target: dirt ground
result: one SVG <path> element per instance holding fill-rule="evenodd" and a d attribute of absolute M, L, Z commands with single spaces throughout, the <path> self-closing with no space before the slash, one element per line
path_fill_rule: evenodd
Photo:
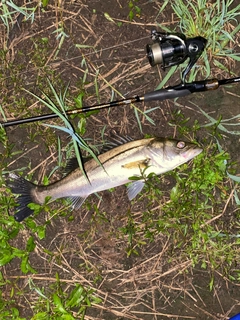
<path fill-rule="evenodd" d="M 115 233 L 126 219 L 126 212 L 134 212 L 134 218 L 138 219 L 145 204 L 136 202 L 132 205 L 127 200 L 125 187 L 120 187 L 113 192 L 104 191 L 102 201 L 92 197 L 83 209 L 73 213 L 74 220 L 61 216 L 50 219 L 46 229 L 46 237 L 42 240 L 36 239 L 37 246 L 30 256 L 30 263 L 38 273 L 27 276 L 21 273 L 18 260 L 14 260 L 4 267 L 4 276 L 10 279 L 16 279 L 18 288 L 25 293 L 19 297 L 18 307 L 21 311 L 21 316 L 31 320 L 32 312 L 30 307 L 31 301 L 36 301 L 36 294 L 26 288 L 30 277 L 39 286 L 48 289 L 55 281 L 56 271 L 68 287 L 77 283 L 95 288 L 103 301 L 102 305 L 90 307 L 85 319 L 199 319 L 227 319 L 240 311 L 240 299 L 239 284 L 230 282 L 220 274 L 215 274 L 214 290 L 209 291 L 209 273 L 198 266 L 190 268 L 190 260 L 181 261 L 178 265 L 172 263 L 166 255 L 168 240 L 166 236 L 159 235 L 153 242 L 149 242 L 135 255 L 127 256 L 124 242 L 127 238 L 119 239 Z M 128 1 L 120 0 L 91 1 L 78 0 L 74 1 L 63 1 L 57 5 L 50 2 L 46 10 L 37 10 L 34 22 L 22 21 L 19 26 L 16 24 L 3 44 L 7 48 L 8 76 L 5 80 L 2 94 L 9 109 L 4 110 L 9 119 L 50 112 L 46 107 L 31 102 L 29 106 L 29 95 L 17 86 L 24 88 L 36 94 L 41 94 L 39 90 L 48 91 L 47 74 L 59 91 L 69 84 L 69 94 L 76 95 L 83 85 L 82 79 L 86 73 L 84 105 L 88 105 L 140 95 L 155 89 L 165 74 L 159 67 L 150 67 L 145 54 L 145 45 L 151 43 L 150 34 L 151 29 L 156 27 L 156 20 L 170 28 L 175 25 L 176 21 L 170 9 L 157 16 L 162 4 L 158 1 L 138 1 L 137 5 L 141 8 L 141 15 L 135 15 L 133 21 L 129 21 L 128 16 L 129 12 Z M 139 127 L 132 107 L 128 106 L 102 110 L 88 118 L 84 137 L 92 139 L 94 144 L 101 143 L 103 134 L 115 130 L 123 135 L 129 135 L 135 139 L 142 138 L 144 134 L 174 137 L 176 132 L 174 127 L 168 125 L 172 112 L 180 108 L 186 118 L 190 117 L 190 123 L 197 119 L 203 123 L 207 120 L 192 103 L 197 103 L 216 118 L 221 114 L 226 119 L 240 113 L 237 92 L 234 88 L 222 88 L 217 91 L 193 95 L 177 100 L 184 108 L 177 106 L 171 101 L 146 103 L 138 106 L 143 111 L 156 107 L 162 107 L 151 113 L 155 126 L 141 116 L 142 133 Z M 16 155 L 11 161 L 11 170 L 25 167 L 24 174 L 31 172 L 32 180 L 39 181 L 55 167 L 57 161 L 56 142 L 59 135 L 64 146 L 69 141 L 63 134 L 56 132 L 52 147 L 47 132 L 45 137 L 40 123 L 6 128 L 10 143 L 14 144 L 13 150 L 24 150 L 23 156 Z M 227 150 L 234 161 L 239 161 L 239 137 L 225 135 L 223 147 Z M 66 36 L 61 46 L 54 32 L 63 20 Z M 26 228 L 18 238 L 18 246 L 23 248 L 30 231 Z M 15 113 L 14 104 L 22 98 L 22 109 Z M 37 218 L 38 225 L 45 222 L 47 216 L 43 214 Z M 177 74 L 169 85 L 177 84 L 180 80 Z M 13 75 L 10 66 L 18 66 L 18 72 Z M 199 141 L 203 138 L 206 132 L 199 130 Z M 87 61 L 88 69 L 87 73 L 83 59 Z M 55 172 L 53 180 L 62 174 Z M 114 22 L 107 19 L 108 15 L 113 18 Z M 235 66 L 235 73 L 239 71 L 239 66 Z M 48 252 L 55 253 L 50 258 Z M 49 39 L 46 46 L 45 38 Z"/>

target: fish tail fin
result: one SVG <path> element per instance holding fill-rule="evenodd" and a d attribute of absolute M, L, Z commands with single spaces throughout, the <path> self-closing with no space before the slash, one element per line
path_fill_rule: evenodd
<path fill-rule="evenodd" d="M 36 187 L 34 184 L 15 174 L 12 173 L 8 176 L 11 178 L 11 182 L 9 179 L 8 183 L 7 183 L 13 194 L 19 194 L 19 196 L 17 199 L 19 206 L 17 207 L 17 211 L 14 217 L 17 222 L 21 222 L 22 221 L 33 213 L 34 211 L 28 207 L 28 203 L 29 204 L 33 202 L 36 202 L 32 194 L 32 190 Z"/>

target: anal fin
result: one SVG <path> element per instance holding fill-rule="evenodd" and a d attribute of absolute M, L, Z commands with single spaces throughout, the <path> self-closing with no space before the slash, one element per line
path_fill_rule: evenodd
<path fill-rule="evenodd" d="M 71 205 L 74 210 L 76 210 L 80 208 L 84 202 L 86 200 L 87 196 L 86 197 L 72 196 L 74 197 L 69 197 L 67 198 L 71 201 Z"/>

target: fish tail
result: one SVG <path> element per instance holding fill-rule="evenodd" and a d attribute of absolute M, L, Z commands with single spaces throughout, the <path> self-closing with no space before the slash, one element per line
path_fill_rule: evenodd
<path fill-rule="evenodd" d="M 28 203 L 29 204 L 33 202 L 36 202 L 32 194 L 32 190 L 36 187 L 34 184 L 15 174 L 12 173 L 8 176 L 12 179 L 7 183 L 13 194 L 19 194 L 19 196 L 17 199 L 19 206 L 17 207 L 17 211 L 14 217 L 17 222 L 20 222 L 31 215 L 34 211 L 28 207 Z"/>

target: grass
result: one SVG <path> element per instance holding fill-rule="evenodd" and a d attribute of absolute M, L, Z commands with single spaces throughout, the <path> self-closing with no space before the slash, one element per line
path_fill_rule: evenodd
<path fill-rule="evenodd" d="M 13 24 L 13 18 L 16 14 L 21 15 L 27 20 L 31 20 L 31 23 L 33 23 L 35 15 L 35 10 L 36 12 L 37 7 L 28 8 L 25 6 L 21 7 L 16 5 L 13 1 L 9 0 L 11 1 L 3 1 L 1 5 L 0 12 L 0 16 L 2 21 L 6 28 L 7 32 L 7 36 L 9 36 L 10 30 Z"/>
<path fill-rule="evenodd" d="M 172 247 L 170 252 L 171 260 L 182 260 L 184 255 L 186 260 L 188 259 L 193 267 L 197 265 L 203 268 L 212 270 L 213 274 L 217 270 L 232 280 L 239 281 L 240 269 L 235 269 L 230 272 L 232 265 L 238 264 L 239 248 L 239 230 L 235 228 L 234 216 L 229 220 L 226 216 L 226 211 L 230 200 L 233 196 L 232 189 L 230 181 L 226 179 L 227 160 L 229 160 L 229 155 L 223 151 L 219 152 L 216 143 L 207 138 L 205 142 L 209 147 L 195 159 L 190 170 L 188 164 L 182 165 L 180 169 L 164 175 L 161 179 L 160 190 L 159 189 L 159 178 L 152 179 L 148 182 L 147 189 L 143 194 L 147 194 L 148 202 L 147 206 L 136 220 L 130 213 L 125 226 L 122 230 L 128 235 L 128 240 L 129 246 L 127 250 L 128 255 L 133 253 L 138 254 L 140 248 L 150 241 L 154 241 L 160 234 L 171 238 Z M 164 183 L 169 184 L 173 177 L 175 182 L 171 188 L 166 192 L 163 187 Z M 187 127 L 185 122 L 184 134 L 187 130 L 192 133 L 192 128 Z M 213 284 L 210 280 L 210 289 L 212 289 Z M 183 124 L 181 123 L 180 128 L 183 132 Z M 163 198 L 169 201 L 161 202 Z M 235 240 L 229 242 L 230 237 Z"/>
<path fill-rule="evenodd" d="M 72 289 L 67 292 L 62 288 L 62 284 L 60 280 L 58 273 L 56 276 L 56 282 L 51 288 L 53 293 L 50 299 L 44 294 L 46 289 L 37 287 L 31 279 L 29 285 L 31 289 L 36 291 L 39 296 L 39 299 L 36 304 L 35 308 L 38 312 L 34 315 L 36 319 L 46 319 L 46 317 L 49 319 L 63 318 L 73 320 L 77 318 L 80 319 L 84 319 L 86 312 L 87 308 L 93 303 L 97 304 L 101 302 L 101 299 L 95 296 L 94 295 L 94 290 L 84 288 L 81 284 L 76 284 Z"/>
<path fill-rule="evenodd" d="M 106 65 L 100 54 L 87 56 L 89 50 L 96 51 L 105 39 L 102 30 L 96 29 L 97 38 L 86 19 L 87 15 L 69 7 L 59 8 L 45 2 L 46 8 L 34 16 L 34 20 L 47 22 L 50 16 L 49 27 L 23 39 L 24 46 L 16 47 L 9 61 L 9 52 L 2 52 L 3 67 L 0 77 L 3 94 L 1 98 L 1 119 L 8 119 L 52 112 L 59 114 L 60 119 L 48 122 L 48 126 L 37 123 L 0 131 L 0 167 L 3 174 L 0 178 L 1 195 L 0 236 L 1 265 L 0 282 L 0 319 L 89 319 L 106 318 L 145 319 L 146 315 L 154 319 L 186 316 L 176 312 L 181 306 L 174 304 L 183 296 L 192 297 L 188 302 L 191 307 L 202 299 L 206 307 L 192 315 L 199 318 L 204 309 L 210 313 L 208 300 L 198 292 L 199 288 L 190 282 L 196 269 L 205 271 L 208 288 L 218 295 L 215 279 L 220 275 L 229 285 L 239 282 L 239 181 L 222 136 L 232 130 L 231 123 L 224 118 L 215 120 L 211 114 L 202 113 L 208 123 L 187 116 L 175 102 L 175 112 L 165 104 L 161 115 L 156 106 L 137 106 L 67 118 L 64 114 L 65 109 L 81 107 L 84 102 L 89 104 L 102 102 L 124 96 L 134 82 L 138 92 L 147 89 L 142 84 L 142 77 L 146 77 L 146 70 L 138 69 L 137 46 L 130 48 L 134 53 L 134 59 L 125 65 L 111 60 L 117 49 L 110 51 Z M 21 224 L 15 222 L 12 216 L 16 203 L 5 183 L 5 177 L 10 171 L 16 171 L 33 182 L 46 184 L 63 176 L 59 170 L 73 152 L 79 155 L 80 165 L 82 152 L 93 156 L 105 132 L 113 128 L 125 133 L 127 128 L 139 138 L 140 130 L 154 134 L 156 128 L 164 128 L 164 135 L 175 135 L 186 140 L 197 141 L 200 135 L 205 151 L 192 162 L 160 177 L 151 177 L 141 195 L 131 202 L 127 202 L 124 188 L 107 191 L 87 200 L 80 212 L 70 212 L 67 202 L 34 207 L 36 214 Z M 127 7 L 126 18 L 132 27 L 137 19 L 136 11 L 137 1 L 132 1 L 133 7 Z M 121 34 L 124 23 L 120 27 L 107 20 L 107 27 L 111 26 Z M 133 9 L 134 19 L 130 21 L 128 14 Z M 77 41 L 74 41 L 74 31 L 77 25 Z M 227 311 L 222 308 L 221 315 L 226 318 Z M 11 21 L 12 13 L 7 21 L 10 27 Z M 144 17 L 145 13 L 142 8 L 140 17 Z M 26 57 L 27 64 L 20 62 Z M 67 18 L 71 15 L 71 24 Z M 114 68 L 117 75 L 111 73 Z M 170 75 L 165 81 L 170 81 Z"/>
<path fill-rule="evenodd" d="M 138 0 L 130 0 L 128 3 L 129 8 L 130 12 L 129 10 L 129 14 L 128 16 L 130 21 L 132 21 L 135 15 L 138 16 L 140 16 L 141 12 L 141 9 L 138 5 L 137 7 Z"/>
<path fill-rule="evenodd" d="M 205 0 L 196 0 L 191 2 L 186 0 L 176 1 L 172 0 L 171 3 L 172 8 L 179 21 L 177 25 L 177 31 L 180 31 L 189 38 L 199 36 L 201 36 L 207 39 L 208 43 L 205 51 L 195 67 L 189 76 L 189 82 L 194 81 L 194 80 L 198 74 L 205 78 L 216 76 L 221 72 L 223 75 L 227 75 L 232 72 L 232 67 L 240 58 L 237 52 L 239 26 L 238 21 L 240 5 L 234 5 L 232 0 L 225 1 L 219 0 L 210 3 Z"/>

